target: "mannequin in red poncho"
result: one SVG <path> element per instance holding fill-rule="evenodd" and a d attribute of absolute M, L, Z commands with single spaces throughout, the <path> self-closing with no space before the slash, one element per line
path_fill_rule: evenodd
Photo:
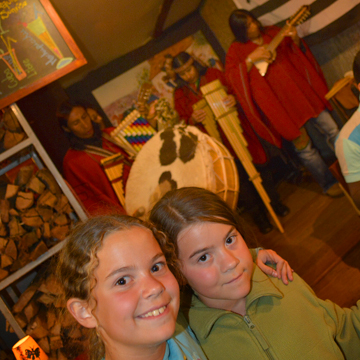
<path fill-rule="evenodd" d="M 280 148 L 284 139 L 294 143 L 294 148 L 300 159 L 320 185 L 325 193 L 331 196 L 337 196 L 341 193 L 336 180 L 331 174 L 318 152 L 313 146 L 306 132 L 306 123 L 311 120 L 328 136 L 329 141 L 333 144 L 338 133 L 338 127 L 326 109 L 328 105 L 323 96 L 328 92 L 326 83 L 319 67 L 306 44 L 299 38 L 294 27 L 290 27 L 275 53 L 271 53 L 266 48 L 266 44 L 270 43 L 279 30 L 275 27 L 262 27 L 258 20 L 249 12 L 245 10 L 236 10 L 231 14 L 229 22 L 236 39 L 230 47 L 226 57 L 225 71 L 229 86 L 235 94 L 254 130 L 264 140 Z M 266 75 L 262 76 L 253 64 L 260 60 L 264 60 L 270 63 Z"/>
<path fill-rule="evenodd" d="M 203 98 L 200 87 L 217 79 L 225 86 L 227 85 L 224 73 L 217 69 L 204 67 L 198 62 L 193 59 L 188 53 L 182 52 L 173 59 L 172 67 L 177 75 L 176 81 L 178 84 L 174 94 L 174 98 L 175 108 L 179 114 L 180 118 L 190 125 L 197 126 L 202 132 L 208 133 L 202 123 L 206 116 L 204 110 L 193 110 L 193 105 Z M 235 158 L 240 180 L 240 198 L 258 226 L 261 232 L 266 233 L 270 231 L 272 227 L 266 216 L 265 208 L 252 183 L 248 180 L 248 176 L 246 172 L 235 154 L 222 129 L 218 125 L 218 130 L 221 136 L 223 142 Z M 289 211 L 288 207 L 281 203 L 269 170 L 264 168 L 267 161 L 267 155 L 262 146 L 259 140 L 246 119 L 242 117 L 241 124 L 244 131 L 244 135 L 249 145 L 248 148 L 253 158 L 254 164 L 265 165 L 262 169 L 258 168 L 263 179 L 263 184 L 271 200 L 271 204 L 278 215 L 285 216 Z M 237 102 L 231 93 L 222 101 L 229 107 L 235 106 Z"/>
<path fill-rule="evenodd" d="M 59 108 L 57 114 L 60 125 L 69 137 L 71 147 L 66 154 L 63 161 L 63 167 L 64 177 L 72 187 L 81 202 L 90 215 L 94 215 L 117 212 L 125 214 L 125 210 L 120 203 L 100 163 L 100 160 L 116 153 L 122 153 L 124 156 L 124 169 L 123 178 L 125 183 L 131 166 L 127 154 L 120 148 L 107 139 L 103 137 L 100 128 L 103 127 L 99 117 L 95 117 L 93 122 L 91 118 L 85 107 L 80 103 L 69 101 L 65 101 Z M 113 128 L 103 129 L 103 133 L 109 134 Z"/>

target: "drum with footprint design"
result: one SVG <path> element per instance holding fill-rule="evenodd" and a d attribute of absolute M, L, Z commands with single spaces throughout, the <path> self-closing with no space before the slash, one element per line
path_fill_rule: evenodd
<path fill-rule="evenodd" d="M 147 218 L 150 211 L 157 201 L 169 190 L 184 187 L 193 186 L 205 188 L 217 194 L 234 209 L 236 208 L 239 190 L 239 180 L 237 170 L 233 158 L 225 147 L 215 139 L 203 133 L 195 127 L 178 125 L 173 128 L 168 128 L 158 133 L 146 143 L 137 156 L 130 172 L 126 187 L 125 205 L 127 214 Z"/>

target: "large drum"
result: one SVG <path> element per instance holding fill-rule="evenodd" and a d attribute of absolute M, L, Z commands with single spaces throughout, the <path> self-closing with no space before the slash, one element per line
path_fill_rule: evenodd
<path fill-rule="evenodd" d="M 173 128 L 168 128 L 158 133 L 145 144 L 137 156 L 129 175 L 126 187 L 125 206 L 128 214 L 146 218 L 154 205 L 165 193 L 172 189 L 193 186 L 205 188 L 217 194 L 227 202 L 232 208 L 236 208 L 239 189 L 239 180 L 237 170 L 233 159 L 228 150 L 216 140 L 203 133 L 195 127 L 178 125 Z"/>

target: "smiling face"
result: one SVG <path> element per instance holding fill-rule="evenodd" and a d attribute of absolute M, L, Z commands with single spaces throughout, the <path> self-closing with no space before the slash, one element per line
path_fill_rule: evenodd
<path fill-rule="evenodd" d="M 177 240 L 181 270 L 188 283 L 197 294 L 204 304 L 210 307 L 234 311 L 240 313 L 245 312 L 245 298 L 248 294 L 250 290 L 250 284 L 253 266 L 252 258 L 248 248 L 244 240 L 240 234 L 233 226 L 219 223 L 202 222 L 190 226 L 181 231 Z"/>
<path fill-rule="evenodd" d="M 66 131 L 71 132 L 76 136 L 82 139 L 87 139 L 93 137 L 94 131 L 90 116 L 84 108 L 80 106 L 77 106 L 72 109 L 67 122 L 67 126 L 65 129 Z"/>
<path fill-rule="evenodd" d="M 141 227 L 134 226 L 129 229 L 112 233 L 106 236 L 102 246 L 97 254 L 99 264 L 94 273 L 97 283 L 92 293 L 96 302 L 94 313 L 98 322 L 98 329 L 106 345 L 106 349 L 110 348 L 123 351 L 130 350 L 141 350 L 159 347 L 165 349 L 165 341 L 173 335 L 179 307 L 179 287 L 176 280 L 168 268 L 163 254 L 158 243 L 153 236 L 151 231 Z"/>
<path fill-rule="evenodd" d="M 198 71 L 193 64 L 190 64 L 190 65 L 186 67 L 181 71 L 178 74 L 180 78 L 190 84 L 191 84 L 195 83 L 198 79 L 199 77 L 199 73 Z"/>

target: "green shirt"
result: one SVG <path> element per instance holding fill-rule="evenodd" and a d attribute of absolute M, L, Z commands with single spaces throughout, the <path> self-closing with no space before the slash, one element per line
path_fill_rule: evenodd
<path fill-rule="evenodd" d="M 350 309 L 344 309 L 329 301 L 324 301 L 316 297 L 313 291 L 300 277 L 294 274 L 294 281 L 286 286 L 277 278 L 269 278 L 255 265 L 252 281 L 252 288 L 246 299 L 246 316 L 243 317 L 230 311 L 210 308 L 205 305 L 194 295 L 192 299 L 192 304 L 188 312 L 189 322 L 209 360 L 257 360 L 266 359 L 293 360 L 316 360 L 321 359 L 328 360 L 337 359 L 360 360 L 360 314 L 359 305 Z"/>

